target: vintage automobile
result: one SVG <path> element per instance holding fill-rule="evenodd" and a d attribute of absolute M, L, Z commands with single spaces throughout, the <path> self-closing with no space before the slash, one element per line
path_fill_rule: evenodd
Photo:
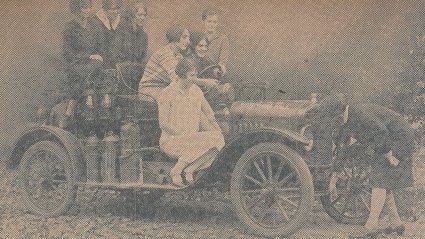
<path fill-rule="evenodd" d="M 264 84 L 250 84 L 239 88 L 239 100 L 235 101 L 234 91 L 229 83 L 221 83 L 215 92 L 206 90 L 205 94 L 216 112 L 216 116 L 225 137 L 226 144 L 211 167 L 195 175 L 195 183 L 184 188 L 175 187 L 171 183 L 168 173 L 177 160 L 163 155 L 158 143 L 160 132 L 156 102 L 151 97 L 138 95 L 126 80 L 125 67 L 117 65 L 117 69 L 105 70 L 103 78 L 110 80 L 113 90 L 107 97 L 94 97 L 92 92 L 88 92 L 77 108 L 77 116 L 66 123 L 60 113 L 67 105 L 57 105 L 52 109 L 49 120 L 26 130 L 17 140 L 7 164 L 12 169 L 19 169 L 23 201 L 31 212 L 47 217 L 51 217 L 66 213 L 75 200 L 78 188 L 93 187 L 99 189 L 110 189 L 118 191 L 140 190 L 151 193 L 153 200 L 165 191 L 187 190 L 206 187 L 216 187 L 221 193 L 230 192 L 230 198 L 237 215 L 246 227 L 256 234 L 269 237 L 292 235 L 301 227 L 312 210 L 315 198 L 319 198 L 326 212 L 338 222 L 356 224 L 364 222 L 368 216 L 370 200 L 370 189 L 368 185 L 368 163 L 353 157 L 332 157 L 329 164 L 323 165 L 315 163 L 316 152 L 306 113 L 312 107 L 317 104 L 316 99 L 268 101 L 264 99 L 252 99 L 253 90 L 264 96 L 266 88 Z M 336 159 L 343 160 L 344 169 L 337 180 L 338 197 L 332 200 L 326 191 L 332 166 Z M 207 72 L 217 66 L 212 66 L 201 73 Z"/>

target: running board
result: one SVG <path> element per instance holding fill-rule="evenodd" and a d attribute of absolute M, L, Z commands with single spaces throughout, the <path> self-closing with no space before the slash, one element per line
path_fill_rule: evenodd
<path fill-rule="evenodd" d="M 152 189 L 173 190 L 177 190 L 185 188 L 186 188 L 190 185 L 183 187 L 179 187 L 169 184 L 162 184 L 142 183 L 137 183 L 139 182 L 131 183 L 108 183 L 88 182 L 84 182 L 82 183 L 77 183 L 77 186 L 82 186 L 92 188 L 96 188 L 117 189 Z"/>

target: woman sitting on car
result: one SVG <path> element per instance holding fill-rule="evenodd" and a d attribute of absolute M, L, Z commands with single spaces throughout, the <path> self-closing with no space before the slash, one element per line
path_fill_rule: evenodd
<path fill-rule="evenodd" d="M 198 86 L 194 84 L 197 80 L 197 76 L 196 68 L 191 60 L 184 58 L 177 63 L 175 71 L 177 79 L 166 87 L 161 93 L 158 98 L 159 123 L 162 131 L 160 141 L 160 147 L 162 151 L 173 158 L 177 158 L 177 162 L 170 172 L 173 184 L 179 187 L 186 186 L 183 182 L 182 175 L 184 172 L 186 182 L 190 184 L 194 181 L 193 174 L 198 171 L 207 168 L 212 164 L 219 152 L 224 146 L 224 138 L 215 117 L 214 112 L 204 97 L 203 93 Z"/>
<path fill-rule="evenodd" d="M 221 66 L 214 63 L 207 54 L 209 47 L 209 42 L 205 34 L 200 32 L 191 32 L 190 41 L 190 45 L 192 56 L 192 60 L 196 67 L 198 74 L 198 81 L 198 85 L 204 85 L 205 91 L 205 96 L 213 108 L 219 107 L 220 104 L 224 104 L 228 103 L 233 100 L 234 96 L 232 95 L 234 94 L 232 86 L 228 83 L 223 84 L 219 84 L 218 79 L 222 78 L 223 72 Z M 203 82 L 201 84 L 199 82 Z"/>
<path fill-rule="evenodd" d="M 66 64 L 67 82 L 66 87 L 67 95 L 69 99 L 65 116 L 70 117 L 74 115 L 76 100 L 81 99 L 84 94 L 84 89 L 86 85 L 85 81 L 87 77 L 97 70 L 101 68 L 100 56 L 95 54 L 93 51 L 93 43 L 91 38 L 91 34 L 89 30 L 90 20 L 91 20 L 90 15 L 92 4 L 92 0 L 70 0 L 69 4 L 70 10 L 73 15 L 73 19 L 66 24 L 63 34 L 63 53 Z"/>
<path fill-rule="evenodd" d="M 195 65 L 199 74 L 200 73 L 205 69 L 209 67 L 215 65 L 215 64 L 207 55 L 209 43 L 207 38 L 206 35 L 200 32 L 191 32 L 190 41 L 190 46 L 192 54 L 192 58 Z M 220 73 L 218 68 L 216 68 L 216 72 L 209 72 L 208 76 L 215 77 L 213 78 L 218 78 L 218 73 Z M 198 77 L 206 78 L 207 73 L 202 76 L 197 75 L 199 76 Z"/>
<path fill-rule="evenodd" d="M 139 85 L 139 93 L 142 95 L 148 95 L 157 100 L 157 98 L 162 89 L 171 83 L 176 81 L 178 78 L 175 72 L 176 65 L 183 57 L 188 55 L 188 49 L 190 42 L 190 32 L 184 27 L 179 25 L 175 25 L 167 29 L 166 36 L 169 43 L 154 53 L 150 58 L 146 65 L 144 73 Z M 196 79 L 195 83 L 200 86 L 212 87 L 218 84 L 217 80 L 212 81 Z"/>
<path fill-rule="evenodd" d="M 117 30 L 113 46 L 113 58 L 116 59 L 117 67 L 121 72 L 127 85 L 124 92 L 132 94 L 136 92 L 132 92 L 138 89 L 138 84 L 142 76 L 145 67 L 148 44 L 148 36 L 144 30 L 145 21 L 147 13 L 147 8 L 143 2 L 137 1 L 129 6 L 129 7 L 123 15 L 123 23 Z"/>
<path fill-rule="evenodd" d="M 163 88 L 177 79 L 175 72 L 175 68 L 179 60 L 186 54 L 189 43 L 190 32 L 185 27 L 178 25 L 174 25 L 167 30 L 166 35 L 168 42 L 169 43 L 152 54 L 145 67 L 144 72 L 139 84 L 139 93 L 143 95 L 147 95 L 156 99 Z"/>

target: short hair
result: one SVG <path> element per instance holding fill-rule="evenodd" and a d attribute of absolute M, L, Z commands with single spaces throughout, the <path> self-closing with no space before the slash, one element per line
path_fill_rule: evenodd
<path fill-rule="evenodd" d="M 92 4 L 92 1 L 90 0 L 70 0 L 69 3 L 70 12 L 73 14 L 79 13 L 84 6 L 89 5 L 91 8 Z"/>
<path fill-rule="evenodd" d="M 179 42 L 181 37 L 183 33 L 186 28 L 180 25 L 174 25 L 170 27 L 169 27 L 166 32 L 166 37 L 169 43 L 172 43 Z"/>
<path fill-rule="evenodd" d="M 178 63 L 176 66 L 175 72 L 178 77 L 185 79 L 187 78 L 187 73 L 191 71 L 192 70 L 196 70 L 196 68 L 192 60 L 191 60 L 187 58 L 182 58 Z"/>
<path fill-rule="evenodd" d="M 137 12 L 137 9 L 139 5 L 142 5 L 146 14 L 147 14 L 148 10 L 144 1 L 136 0 L 138 1 L 136 1 L 131 4 L 130 5 L 128 9 L 128 16 L 133 19 L 135 16 Z"/>
<path fill-rule="evenodd" d="M 219 15 L 219 14 L 218 10 L 212 8 L 209 8 L 205 9 L 202 13 L 202 19 L 203 21 L 207 19 L 208 16 Z"/>
<path fill-rule="evenodd" d="M 209 45 L 209 42 L 207 37 L 204 33 L 195 31 L 196 32 L 190 32 L 190 45 L 192 50 L 194 51 L 196 47 L 201 40 L 205 39 L 208 45 Z"/>
<path fill-rule="evenodd" d="M 102 0 L 102 8 L 106 10 L 112 9 L 113 7 L 120 8 L 123 6 L 123 1 L 121 0 Z"/>

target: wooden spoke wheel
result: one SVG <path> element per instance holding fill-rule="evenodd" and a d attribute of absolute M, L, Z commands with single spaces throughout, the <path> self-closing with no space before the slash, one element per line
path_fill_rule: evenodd
<path fill-rule="evenodd" d="M 77 190 L 75 185 L 74 174 L 72 171 L 70 159 L 65 149 L 57 143 L 49 141 L 40 141 L 31 146 L 24 154 L 21 162 L 20 171 L 20 184 L 22 191 L 22 198 L 24 203 L 30 211 L 36 214 L 47 217 L 57 216 L 67 212 L 70 207 L 74 202 Z"/>
<path fill-rule="evenodd" d="M 301 157 L 294 151 L 285 145 L 277 143 L 261 143 L 247 150 L 240 158 L 235 167 L 232 177 L 230 194 L 237 214 L 244 224 L 256 234 L 267 237 L 284 236 L 290 235 L 296 231 L 300 227 L 311 212 L 314 199 L 314 194 L 312 178 L 308 167 Z"/>
<path fill-rule="evenodd" d="M 371 199 L 371 188 L 369 184 L 370 167 L 366 164 L 356 164 L 352 162 L 347 162 L 342 171 L 338 174 L 337 187 L 337 198 L 332 198 L 328 194 L 320 197 L 323 207 L 327 214 L 340 223 L 351 224 L 364 224 L 369 216 Z"/>

